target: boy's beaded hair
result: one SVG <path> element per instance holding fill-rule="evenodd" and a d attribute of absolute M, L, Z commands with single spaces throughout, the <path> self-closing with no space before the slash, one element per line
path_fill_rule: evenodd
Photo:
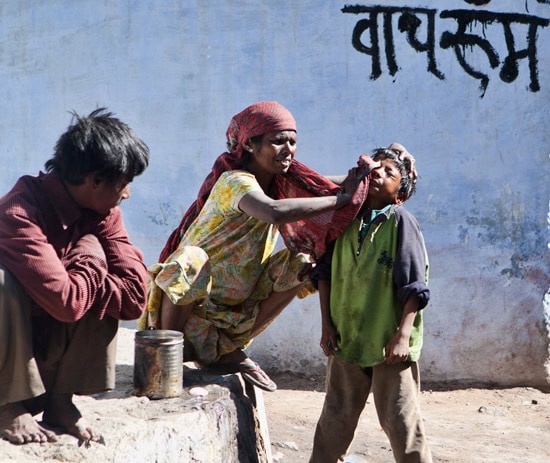
<path fill-rule="evenodd" d="M 374 161 L 379 161 L 383 159 L 389 159 L 394 163 L 401 173 L 401 181 L 398 193 L 402 200 L 404 201 L 410 198 L 416 192 L 416 184 L 410 174 L 412 173 L 410 159 L 400 159 L 397 151 L 387 148 L 377 148 L 373 150 L 372 157 Z"/>

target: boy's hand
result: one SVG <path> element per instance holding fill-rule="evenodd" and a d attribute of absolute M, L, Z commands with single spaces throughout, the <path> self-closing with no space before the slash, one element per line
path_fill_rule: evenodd
<path fill-rule="evenodd" d="M 337 332 L 335 328 L 331 324 L 327 326 L 323 326 L 322 331 L 322 335 L 320 345 L 323 351 L 326 356 L 331 356 L 335 352 L 339 350 L 338 345 L 337 336 Z"/>
<path fill-rule="evenodd" d="M 398 330 L 390 340 L 386 346 L 386 363 L 391 365 L 396 364 L 407 361 L 409 354 L 409 337 L 404 335 Z"/>

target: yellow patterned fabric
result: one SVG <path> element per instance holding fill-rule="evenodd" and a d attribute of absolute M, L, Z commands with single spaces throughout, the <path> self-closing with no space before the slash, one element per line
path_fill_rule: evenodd
<path fill-rule="evenodd" d="M 153 265 L 149 270 L 149 293 L 147 311 L 138 324 L 139 329 L 158 326 L 160 301 L 165 293 L 175 305 L 185 305 L 194 303 L 193 311 L 186 324 L 184 335 L 187 342 L 192 344 L 199 361 L 204 364 L 213 363 L 222 355 L 244 347 L 251 341 L 250 332 L 254 324 L 260 303 L 272 293 L 286 291 L 301 284 L 298 276 L 309 262 L 309 257 L 304 254 L 292 254 L 286 249 L 273 254 L 278 234 L 277 226 L 257 220 L 240 211 L 238 204 L 246 193 L 262 190 L 254 176 L 248 172 L 237 170 L 225 172 L 221 175 L 200 213 L 183 237 L 176 251 L 163 263 Z"/>

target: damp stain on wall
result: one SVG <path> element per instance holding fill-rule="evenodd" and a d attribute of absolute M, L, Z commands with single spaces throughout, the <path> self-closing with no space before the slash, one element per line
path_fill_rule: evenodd
<path fill-rule="evenodd" d="M 150 222 L 156 225 L 164 227 L 168 227 L 173 222 L 173 218 L 177 216 L 176 208 L 170 201 L 166 200 L 167 201 L 158 201 L 158 210 L 153 211 L 148 213 L 147 217 Z"/>
<path fill-rule="evenodd" d="M 491 246 L 504 251 L 509 251 L 509 262 L 498 265 L 494 268 L 500 275 L 509 279 L 515 278 L 522 279 L 536 271 L 544 261 L 543 257 L 546 247 L 544 232 L 546 226 L 536 214 L 537 209 L 532 206 L 536 203 L 530 200 L 528 205 L 519 191 L 514 191 L 506 184 L 501 189 L 500 196 L 489 202 L 478 202 L 474 194 L 472 198 L 472 206 L 465 218 L 464 223 L 457 226 L 457 235 L 461 243 L 474 243 L 479 246 Z"/>
<path fill-rule="evenodd" d="M 523 256 L 539 255 L 544 240 L 541 231 L 545 226 L 534 216 L 536 209 L 529 209 L 530 205 L 526 205 L 523 197 L 520 192 L 512 191 L 509 185 L 503 185 L 500 196 L 489 203 L 482 202 L 478 204 L 476 197 L 472 195 L 472 207 L 469 211 L 469 215 L 465 215 L 465 224 L 461 224 L 458 228 L 458 233 L 463 243 L 468 239 L 476 239 L 482 244 L 486 244 L 502 248 L 515 249 Z"/>

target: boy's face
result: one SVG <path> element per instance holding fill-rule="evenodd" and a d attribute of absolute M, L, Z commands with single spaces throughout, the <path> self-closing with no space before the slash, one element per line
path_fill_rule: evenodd
<path fill-rule="evenodd" d="M 371 209 L 381 209 L 389 204 L 400 204 L 404 201 L 399 197 L 398 192 L 402 178 L 399 170 L 392 160 L 388 159 L 380 159 L 381 166 L 371 171 L 369 189 L 367 199 L 367 206 Z"/>

